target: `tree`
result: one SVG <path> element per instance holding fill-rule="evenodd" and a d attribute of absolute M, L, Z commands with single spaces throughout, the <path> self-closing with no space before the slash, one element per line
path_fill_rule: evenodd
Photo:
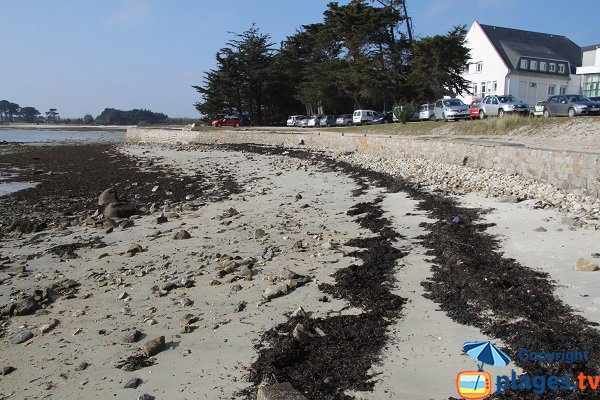
<path fill-rule="evenodd" d="M 30 106 L 21 108 L 20 113 L 24 121 L 32 123 L 32 122 L 36 122 L 37 118 L 40 114 L 40 112 L 36 109 L 33 107 L 28 107 Z"/>
<path fill-rule="evenodd" d="M 9 101 L 5 100 L 1 100 L 0 103 L 0 122 L 3 122 L 8 120 L 8 113 Z"/>
<path fill-rule="evenodd" d="M 86 114 L 83 118 L 82 122 L 87 125 L 92 124 L 94 120 L 93 116 L 90 114 Z"/>
<path fill-rule="evenodd" d="M 126 111 L 110 108 L 105 108 L 101 114 L 96 118 L 95 123 L 99 125 L 135 125 L 140 123 L 149 124 L 156 124 L 167 120 L 168 116 L 162 113 L 156 113 L 149 110 L 141 109 L 135 109 Z"/>
<path fill-rule="evenodd" d="M 438 35 L 431 37 L 426 37 L 414 42 L 409 79 L 412 87 L 417 98 L 424 100 L 434 100 L 446 95 L 455 96 L 461 93 L 470 91 L 469 84 L 461 75 L 470 58 L 469 50 L 465 45 L 466 26 L 456 26 L 446 35 Z"/>
<path fill-rule="evenodd" d="M 51 108 L 45 113 L 46 115 L 46 120 L 49 122 L 56 122 L 59 120 L 60 120 L 59 114 L 56 108 Z"/>
<path fill-rule="evenodd" d="M 273 60 L 273 50 L 269 35 L 264 34 L 253 24 L 251 28 L 240 34 L 234 34 L 235 38 L 227 43 L 227 47 L 221 49 L 216 56 L 217 68 L 206 73 L 204 79 L 204 86 L 193 86 L 202 96 L 202 100 L 195 105 L 198 110 L 205 115 L 214 116 L 223 112 L 228 113 L 235 112 L 240 115 L 247 113 L 251 120 L 261 124 L 265 121 L 264 113 L 267 108 L 267 84 L 271 72 L 270 67 Z"/>

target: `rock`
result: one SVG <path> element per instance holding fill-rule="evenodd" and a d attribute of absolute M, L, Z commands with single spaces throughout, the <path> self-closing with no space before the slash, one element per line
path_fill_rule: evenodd
<path fill-rule="evenodd" d="M 293 387 L 288 381 L 284 383 L 279 383 L 267 386 L 263 386 L 258 389 L 257 396 L 257 400 L 308 400 L 302 393 L 295 389 Z"/>
<path fill-rule="evenodd" d="M 128 255 L 132 256 L 143 251 L 143 248 L 138 244 L 131 244 L 128 248 L 126 252 Z"/>
<path fill-rule="evenodd" d="M 235 312 L 243 312 L 241 311 L 245 310 L 247 303 L 244 301 L 240 301 L 235 307 Z"/>
<path fill-rule="evenodd" d="M 518 196 L 504 195 L 503 196 L 499 196 L 498 199 L 499 202 L 508 203 L 517 203 L 518 201 Z"/>
<path fill-rule="evenodd" d="M 37 301 L 31 297 L 27 297 L 16 302 L 13 312 L 13 315 L 17 316 L 33 314 L 39 307 L 39 305 Z"/>
<path fill-rule="evenodd" d="M 250 280 L 252 279 L 253 273 L 252 269 L 247 265 L 242 265 L 244 266 L 241 266 L 238 272 L 239 275 L 242 276 L 247 279 Z"/>
<path fill-rule="evenodd" d="M 191 238 L 191 237 L 190 233 L 185 230 L 181 230 L 174 234 L 172 238 L 176 240 L 183 240 Z"/>
<path fill-rule="evenodd" d="M 195 303 L 192 300 L 186 297 L 186 298 L 181 299 L 179 302 L 180 305 L 184 307 L 189 307 L 193 305 Z"/>
<path fill-rule="evenodd" d="M 132 378 L 125 383 L 124 388 L 132 388 L 134 389 L 141 385 L 143 382 L 144 381 L 140 378 L 135 377 L 133 378 Z"/>
<path fill-rule="evenodd" d="M 582 258 L 578 259 L 575 266 L 575 270 L 577 271 L 588 272 L 592 272 L 597 271 L 600 269 L 598 265 L 590 262 Z"/>
<path fill-rule="evenodd" d="M 123 230 L 134 226 L 134 221 L 130 219 L 127 219 L 119 224 L 120 229 Z"/>
<path fill-rule="evenodd" d="M 155 224 L 162 224 L 168 222 L 168 220 L 164 213 L 162 213 L 157 217 L 153 220 L 154 225 Z"/>
<path fill-rule="evenodd" d="M 548 230 L 543 227 L 538 227 L 532 230 L 535 232 L 545 232 Z"/>
<path fill-rule="evenodd" d="M 159 353 L 164 350 L 165 344 L 165 336 L 160 336 L 149 340 L 144 343 L 141 348 L 142 352 L 146 357 L 150 357 L 155 355 Z"/>
<path fill-rule="evenodd" d="M 313 334 L 306 330 L 306 329 L 303 324 L 298 323 L 292 332 L 292 336 L 297 339 L 300 340 L 308 339 L 309 338 L 314 337 L 314 334 Z"/>
<path fill-rule="evenodd" d="M 129 294 L 127 292 L 123 292 L 119 294 L 118 299 L 119 300 L 123 300 L 129 297 Z"/>
<path fill-rule="evenodd" d="M 268 234 L 264 231 L 265 230 L 259 228 L 255 230 L 253 235 L 254 237 L 254 239 L 258 239 L 262 238 Z"/>
<path fill-rule="evenodd" d="M 59 321 L 56 319 L 50 319 L 48 323 L 44 324 L 39 327 L 40 334 L 42 334 L 42 335 L 51 330 L 58 325 Z"/>
<path fill-rule="evenodd" d="M 295 203 L 296 202 L 302 199 L 303 198 L 301 194 L 298 193 L 294 198 Z"/>
<path fill-rule="evenodd" d="M 156 192 L 161 188 L 159 187 L 161 186 L 157 185 L 155 186 L 150 190 L 154 193 Z"/>
<path fill-rule="evenodd" d="M 154 400 L 156 399 L 155 396 L 146 393 L 139 395 L 137 400 Z"/>
<path fill-rule="evenodd" d="M 291 316 L 294 317 L 307 317 L 307 313 L 306 312 L 303 308 L 304 307 L 299 306 L 292 314 Z"/>
<path fill-rule="evenodd" d="M 199 317 L 195 316 L 192 314 L 187 314 L 183 316 L 181 320 L 181 326 L 185 326 L 190 325 L 198 321 L 199 319 Z"/>
<path fill-rule="evenodd" d="M 8 375 L 14 371 L 16 370 L 16 368 L 12 366 L 5 366 L 4 368 L 3 366 L 0 372 L 0 375 L 4 375 L 4 376 Z"/>
<path fill-rule="evenodd" d="M 115 188 L 108 188 L 101 193 L 98 200 L 98 205 L 101 206 L 105 206 L 111 203 L 116 203 L 120 200 L 118 200 L 118 196 Z"/>
<path fill-rule="evenodd" d="M 138 330 L 132 330 L 125 335 L 122 340 L 125 343 L 134 343 L 140 340 L 142 336 L 142 333 Z"/>
<path fill-rule="evenodd" d="M 105 218 L 127 218 L 133 215 L 136 211 L 136 206 L 135 202 L 131 201 L 119 201 L 108 204 L 105 208 L 103 214 Z"/>
<path fill-rule="evenodd" d="M 210 286 L 217 286 L 222 284 L 219 280 L 215 279 L 212 279 L 209 283 Z"/>
<path fill-rule="evenodd" d="M 85 362 L 81 362 L 75 369 L 77 371 L 81 371 L 86 370 L 89 366 L 90 364 L 84 361 Z"/>
<path fill-rule="evenodd" d="M 270 286 L 264 290 L 262 296 L 265 301 L 270 301 L 271 299 L 279 297 L 287 294 L 288 292 L 288 287 L 285 283 L 281 283 L 275 286 Z"/>
<path fill-rule="evenodd" d="M 304 244 L 302 240 L 297 240 L 292 247 L 292 250 L 300 252 L 305 250 L 304 248 Z"/>
<path fill-rule="evenodd" d="M 20 332 L 11 339 L 11 343 L 14 344 L 19 344 L 25 342 L 29 340 L 34 336 L 32 332 L 30 330 L 26 329 Z"/>
<path fill-rule="evenodd" d="M 237 292 L 243 289 L 242 285 L 236 284 L 231 287 L 231 292 Z"/>

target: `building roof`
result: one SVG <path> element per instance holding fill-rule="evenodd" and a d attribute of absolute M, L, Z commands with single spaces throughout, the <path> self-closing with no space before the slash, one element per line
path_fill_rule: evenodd
<path fill-rule="evenodd" d="M 582 50 L 583 52 L 588 51 L 595 50 L 599 48 L 600 48 L 600 44 L 594 44 L 596 45 L 591 45 L 583 47 L 582 46 Z"/>
<path fill-rule="evenodd" d="M 573 74 L 577 66 L 581 66 L 582 60 L 582 49 L 576 44 L 566 37 L 561 35 L 541 33 L 508 28 L 479 24 L 508 67 L 512 69 L 517 69 L 518 64 L 520 57 L 528 57 L 570 62 Z"/>

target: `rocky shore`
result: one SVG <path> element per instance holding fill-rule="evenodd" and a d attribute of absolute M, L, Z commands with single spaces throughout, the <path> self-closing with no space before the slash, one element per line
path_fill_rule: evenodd
<path fill-rule="evenodd" d="M 315 399 L 448 398 L 454 396 L 456 372 L 474 368 L 473 362 L 461 352 L 464 340 L 493 340 L 511 354 L 521 346 L 544 350 L 580 347 L 590 349 L 594 361 L 600 359 L 600 335 L 593 324 L 600 320 L 594 253 L 598 253 L 594 210 L 568 208 L 574 221 L 563 221 L 549 213 L 560 205 L 536 200 L 543 188 L 528 187 L 526 180 L 418 161 L 370 159 L 356 154 L 333 155 L 297 149 L 252 145 L 204 146 L 88 145 L 16 148 L 4 155 L 0 167 L 12 182 L 38 181 L 38 186 L 0 198 L 0 398 L 255 399 Z M 594 375 L 600 372 L 597 363 L 544 365 L 515 361 L 518 372 L 572 374 L 575 368 Z M 503 241 L 488 233 L 500 227 L 521 245 L 508 258 L 502 254 Z M 503 210 L 500 214 L 465 204 L 476 200 L 458 194 L 478 190 L 490 195 L 476 199 Z M 534 264 L 525 256 L 545 248 Z M 555 258 L 569 274 L 551 268 Z M 527 211 L 527 223 L 512 218 Z M 506 392 L 504 398 L 519 398 L 520 392 Z M 560 275 L 560 291 L 552 282 Z"/>

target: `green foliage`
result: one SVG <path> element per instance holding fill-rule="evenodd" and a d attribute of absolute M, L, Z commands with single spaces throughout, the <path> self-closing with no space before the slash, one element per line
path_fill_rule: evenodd
<path fill-rule="evenodd" d="M 82 123 L 88 125 L 93 123 L 94 121 L 94 119 L 92 115 L 91 114 L 87 114 L 83 117 L 82 122 Z"/>
<path fill-rule="evenodd" d="M 6 100 L 0 100 L 0 122 L 14 122 L 14 117 L 20 115 L 20 111 L 21 109 L 19 105 Z"/>
<path fill-rule="evenodd" d="M 44 114 L 46 114 L 46 121 L 49 122 L 56 122 L 60 120 L 59 114 L 56 108 L 52 108 Z"/>
<path fill-rule="evenodd" d="M 413 99 L 409 104 L 405 105 L 397 105 L 396 103 L 393 109 L 393 113 L 396 119 L 403 124 L 405 124 L 410 121 L 413 115 L 419 108 Z"/>
<path fill-rule="evenodd" d="M 20 110 L 20 114 L 23 120 L 23 121 L 31 123 L 36 122 L 37 122 L 38 116 L 40 116 L 40 112 L 36 109 L 33 107 L 28 107 L 30 106 L 26 107 L 22 107 Z"/>
<path fill-rule="evenodd" d="M 469 58 L 468 50 L 464 45 L 465 27 L 457 27 L 447 34 L 413 40 L 410 19 L 407 14 L 405 0 L 351 0 L 348 4 L 328 3 L 322 22 L 302 26 L 297 32 L 284 40 L 277 52 L 272 49 L 269 35 L 261 34 L 254 24 L 250 30 L 237 35 L 216 55 L 217 67 L 205 73 L 203 86 L 193 86 L 203 97 L 196 105 L 198 111 L 208 117 L 226 114 L 248 114 L 253 121 L 258 124 L 292 114 L 346 113 L 358 108 L 388 111 L 392 103 L 399 101 L 406 104 L 413 100 L 423 101 L 436 99 L 446 94 L 455 94 L 468 89 L 467 83 L 460 75 Z"/>
<path fill-rule="evenodd" d="M 101 114 L 95 119 L 95 124 L 102 125 L 136 125 L 142 122 L 149 124 L 155 124 L 160 123 L 168 119 L 168 116 L 162 113 L 156 113 L 149 110 L 141 109 L 135 109 L 126 111 L 110 108 L 105 108 Z"/>

